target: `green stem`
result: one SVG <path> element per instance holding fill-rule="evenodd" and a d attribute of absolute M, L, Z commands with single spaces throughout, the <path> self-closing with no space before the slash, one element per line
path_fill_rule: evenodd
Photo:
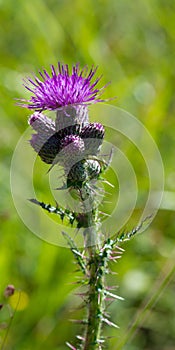
<path fill-rule="evenodd" d="M 85 334 L 85 340 L 83 350 L 92 350 L 101 349 L 100 342 L 100 337 L 102 322 L 102 317 L 104 309 L 104 274 L 99 271 L 99 259 L 98 252 L 96 246 L 88 247 L 89 259 L 89 281 L 88 300 L 87 304 L 88 310 L 88 319 L 87 326 Z"/>
<path fill-rule="evenodd" d="M 88 287 L 87 310 L 87 324 L 85 332 L 85 338 L 83 346 L 83 350 L 97 350 L 101 349 L 100 342 L 100 338 L 102 323 L 102 319 L 104 308 L 104 269 L 100 266 L 99 251 L 100 243 L 97 222 L 98 224 L 98 219 L 96 214 L 93 210 L 88 212 L 87 213 L 88 228 L 84 230 L 85 243 L 88 256 L 88 261 L 87 265 L 88 269 L 87 275 L 88 279 Z M 93 209 L 93 200 L 92 198 L 93 194 L 90 194 L 92 205 Z"/>

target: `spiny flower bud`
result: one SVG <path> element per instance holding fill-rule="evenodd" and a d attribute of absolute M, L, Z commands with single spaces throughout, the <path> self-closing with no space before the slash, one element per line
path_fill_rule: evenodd
<path fill-rule="evenodd" d="M 52 120 L 41 113 L 37 112 L 35 112 L 29 119 L 29 123 L 34 130 L 38 132 L 37 133 L 32 135 L 32 137 L 30 141 L 31 145 L 34 149 L 39 155 L 43 161 L 49 164 L 52 164 L 60 148 L 60 141 L 58 136 L 55 132 L 55 125 L 53 121 Z"/>
<path fill-rule="evenodd" d="M 80 186 L 81 188 L 82 184 L 93 179 L 97 179 L 101 171 L 101 167 L 99 162 L 97 160 L 89 159 L 87 160 L 82 160 L 73 165 L 68 174 L 67 179 L 67 183 L 68 187 L 76 185 L 77 184 L 79 188 Z"/>
<path fill-rule="evenodd" d="M 87 159 L 85 163 L 87 174 L 88 172 L 88 177 L 90 180 L 95 179 L 97 179 L 101 171 L 101 167 L 99 162 L 97 160 L 89 159 L 88 160 Z"/>
<path fill-rule="evenodd" d="M 51 119 L 47 117 L 43 114 L 39 112 L 35 112 L 35 113 L 31 115 L 28 122 L 31 127 L 36 131 L 42 133 L 47 133 L 50 135 L 54 133 L 55 131 L 55 124 L 52 119 Z"/>
<path fill-rule="evenodd" d="M 67 179 L 67 183 L 68 187 L 72 186 L 77 185 L 81 187 L 82 183 L 86 181 L 88 177 L 88 175 L 86 169 L 85 161 L 80 161 L 73 165 L 68 174 Z"/>
<path fill-rule="evenodd" d="M 85 148 L 84 147 L 84 142 L 79 136 L 73 135 L 67 135 L 62 139 L 60 144 L 61 146 L 61 151 L 63 158 L 64 156 L 64 161 L 66 164 L 75 163 L 78 158 L 83 154 Z"/>
<path fill-rule="evenodd" d="M 92 155 L 96 155 L 99 151 L 101 145 L 103 141 L 104 135 L 104 128 L 102 124 L 98 123 L 89 123 L 83 127 L 80 136 L 84 139 L 86 151 L 87 151 L 87 154 Z"/>
<path fill-rule="evenodd" d="M 32 138 L 30 142 L 33 148 L 37 151 L 39 156 L 41 157 L 42 161 L 46 162 L 48 164 L 53 164 L 54 161 L 55 163 L 55 159 L 58 155 L 60 150 L 61 150 L 60 139 L 58 133 L 54 133 L 45 143 L 43 143 L 43 139 L 41 134 L 36 134 L 32 135 Z M 43 144 L 41 148 L 41 146 L 42 142 Z"/>
<path fill-rule="evenodd" d="M 80 136 L 81 131 L 82 129 L 82 125 L 80 124 L 73 124 L 71 125 L 66 127 L 60 130 L 59 130 L 58 134 L 60 138 L 61 139 L 62 139 L 67 136 L 70 135 L 75 135 Z"/>

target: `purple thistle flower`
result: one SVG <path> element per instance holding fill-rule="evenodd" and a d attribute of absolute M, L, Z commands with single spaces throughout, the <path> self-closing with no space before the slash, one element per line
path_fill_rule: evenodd
<path fill-rule="evenodd" d="M 93 81 L 97 68 L 92 67 L 88 72 L 86 65 L 81 71 L 79 64 L 73 65 L 71 74 L 69 72 L 68 65 L 61 65 L 59 62 L 57 71 L 52 64 L 51 69 L 51 74 L 49 75 L 46 70 L 39 72 L 41 80 L 35 76 L 33 80 L 29 77 L 24 86 L 33 94 L 29 100 L 21 100 L 20 106 L 35 110 L 34 114 L 29 117 L 29 124 L 36 133 L 32 135 L 30 142 L 33 148 L 45 163 L 54 165 L 58 163 L 67 169 L 68 165 L 71 166 L 82 159 L 86 159 L 89 156 L 97 156 L 104 137 L 104 127 L 99 123 L 89 123 L 88 110 L 88 104 L 105 101 L 99 98 L 104 88 L 99 89 L 96 87 L 101 77 Z M 56 117 L 54 121 L 40 112 L 45 110 L 50 110 L 55 111 Z"/>
<path fill-rule="evenodd" d="M 53 65 L 51 67 L 51 75 L 45 70 L 39 72 L 41 79 L 35 76 L 34 75 L 34 79 L 28 78 L 25 82 L 25 86 L 33 95 L 29 100 L 21 99 L 20 105 L 25 108 L 32 109 L 39 111 L 48 110 L 55 110 L 65 106 L 81 104 L 88 104 L 100 102 L 104 101 L 99 98 L 103 91 L 105 86 L 100 89 L 96 87 L 101 77 L 97 78 L 93 83 L 92 80 L 96 72 L 97 68 L 92 67 L 89 72 L 86 65 L 81 71 L 79 64 L 73 65 L 71 75 L 69 72 L 68 65 L 61 65 L 59 62 L 57 71 Z"/>

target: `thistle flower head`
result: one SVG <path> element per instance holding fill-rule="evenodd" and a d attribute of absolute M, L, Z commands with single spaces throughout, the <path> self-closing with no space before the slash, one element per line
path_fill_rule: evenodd
<path fill-rule="evenodd" d="M 89 70 L 85 67 L 81 70 L 78 64 L 74 65 L 70 74 L 68 65 L 61 65 L 59 62 L 56 70 L 52 64 L 50 76 L 46 70 L 38 72 L 42 78 L 35 77 L 26 79 L 25 87 L 33 94 L 29 100 L 21 100 L 20 105 L 27 108 L 36 110 L 29 118 L 29 124 L 35 132 L 30 140 L 30 144 L 40 157 L 42 161 L 48 164 L 52 164 L 51 168 L 56 164 L 61 165 L 64 169 L 65 173 L 68 177 L 71 184 L 77 181 L 80 183 L 91 179 L 98 178 L 100 171 L 100 164 L 92 161 L 87 158 L 95 156 L 99 153 L 104 137 L 104 127 L 99 123 L 90 123 L 88 113 L 88 105 L 92 103 L 103 102 L 99 98 L 104 88 L 98 89 L 97 86 L 100 78 L 93 79 L 97 69 L 93 67 Z M 53 120 L 41 112 L 50 110 L 55 112 L 55 120 Z"/>
<path fill-rule="evenodd" d="M 68 165 L 68 169 L 69 168 L 80 159 L 83 157 L 85 146 L 84 147 L 84 142 L 79 136 L 73 135 L 67 135 L 62 139 L 60 144 L 61 148 L 61 152 L 58 156 L 56 160 L 66 168 Z"/>
<path fill-rule="evenodd" d="M 59 62 L 57 70 L 52 64 L 51 68 L 51 72 L 50 76 L 46 70 L 44 70 L 39 72 L 41 78 L 34 76 L 33 80 L 30 76 L 25 82 L 24 86 L 33 94 L 29 100 L 21 99 L 20 105 L 29 109 L 32 109 L 40 111 L 47 110 L 55 110 L 65 106 L 81 104 L 89 104 L 104 101 L 99 98 L 104 88 L 98 89 L 97 84 L 101 77 L 97 78 L 93 81 L 92 81 L 97 69 L 93 67 L 88 72 L 86 65 L 81 71 L 79 64 L 73 65 L 71 74 L 69 71 L 68 65 L 61 65 Z"/>
<path fill-rule="evenodd" d="M 87 154 L 96 155 L 99 151 L 100 147 L 102 144 L 104 136 L 104 132 L 105 132 L 103 125 L 99 123 L 88 123 L 82 128 L 81 132 L 81 136 L 84 141 L 85 145 L 85 148 L 87 152 Z"/>
<path fill-rule="evenodd" d="M 92 155 L 97 155 L 100 149 L 104 136 L 104 127 L 99 123 L 75 124 L 65 127 L 58 132 L 54 121 L 43 114 L 44 113 L 36 112 L 30 116 L 29 120 L 29 124 L 36 133 L 32 135 L 30 142 L 31 145 L 38 154 L 43 161 L 48 164 L 53 164 L 60 163 L 61 165 L 70 163 L 71 165 L 81 158 L 85 158 Z"/>

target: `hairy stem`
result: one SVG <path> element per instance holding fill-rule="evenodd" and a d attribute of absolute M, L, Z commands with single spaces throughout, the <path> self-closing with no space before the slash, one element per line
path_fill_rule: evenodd
<path fill-rule="evenodd" d="M 87 212 L 87 216 L 88 226 L 84 231 L 85 243 L 88 256 L 88 260 L 87 265 L 88 271 L 87 275 L 88 279 L 88 286 L 87 309 L 87 324 L 85 332 L 83 350 L 97 350 L 101 349 L 100 342 L 100 337 L 102 322 L 102 317 L 104 309 L 104 269 L 101 267 L 99 255 L 100 241 L 98 230 L 98 222 L 97 213 L 92 210 Z M 92 192 L 90 195 L 90 200 L 92 207 L 94 201 Z M 84 205 L 85 208 L 85 202 Z"/>
<path fill-rule="evenodd" d="M 102 322 L 102 318 L 104 307 L 104 274 L 99 271 L 99 258 L 96 246 L 88 247 L 89 259 L 89 280 L 88 299 L 87 303 L 88 311 L 88 320 L 86 329 L 84 346 L 83 350 L 91 350 L 100 349 L 100 337 Z"/>

